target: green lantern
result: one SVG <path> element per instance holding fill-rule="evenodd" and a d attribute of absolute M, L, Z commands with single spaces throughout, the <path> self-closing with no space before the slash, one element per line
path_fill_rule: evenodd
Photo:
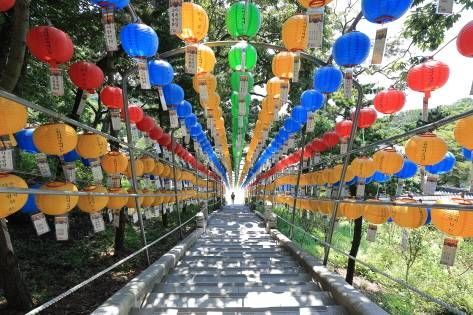
<path fill-rule="evenodd" d="M 241 98 L 238 92 L 233 92 L 231 96 L 232 110 L 232 116 L 234 117 L 243 115 L 248 116 L 250 105 L 251 100 L 250 95 L 246 95 Z M 244 108 L 240 108 L 243 106 L 244 104 Z"/>
<path fill-rule="evenodd" d="M 240 71 L 244 71 L 246 70 L 251 71 L 255 67 L 257 60 L 257 52 L 254 46 L 251 45 L 246 42 L 240 42 L 234 45 L 233 45 L 228 54 L 228 59 L 230 67 L 234 70 Z"/>
<path fill-rule="evenodd" d="M 238 92 L 245 91 L 249 92 L 253 90 L 254 80 L 253 75 L 249 72 L 244 72 L 236 71 L 238 72 L 233 72 L 231 76 L 231 87 L 233 91 Z M 246 88 L 239 83 L 245 83 L 246 81 Z"/>
<path fill-rule="evenodd" d="M 241 1 L 235 3 L 231 5 L 227 12 L 226 17 L 226 23 L 228 31 L 233 38 L 244 37 L 252 37 L 256 35 L 260 28 L 261 24 L 261 15 L 259 10 L 254 4 L 249 2 L 245 4 L 245 1 Z"/>

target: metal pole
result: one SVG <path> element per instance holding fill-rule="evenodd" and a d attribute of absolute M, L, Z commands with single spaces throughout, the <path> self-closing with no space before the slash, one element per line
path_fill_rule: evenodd
<path fill-rule="evenodd" d="M 302 132 L 301 156 L 300 158 L 296 184 L 294 200 L 293 205 L 292 216 L 291 221 L 293 225 L 295 222 L 295 217 L 296 205 L 298 196 L 300 179 L 302 171 L 303 166 L 303 162 L 305 147 L 306 130 L 306 126 L 304 126 Z M 293 237 L 294 230 L 292 225 L 291 224 L 290 229 L 289 238 L 292 239 Z"/>
<path fill-rule="evenodd" d="M 180 227 L 179 230 L 179 236 L 182 241 L 183 237 L 181 222 L 181 217 L 179 203 L 178 198 L 177 187 L 176 172 L 176 168 L 175 163 L 176 165 L 175 159 L 175 155 L 174 150 L 171 150 L 173 174 L 173 182 L 175 199 L 175 203 L 178 215 L 178 222 Z M 172 149 L 174 143 L 175 143 L 174 133 L 177 129 L 173 129 L 171 132 L 171 147 Z"/>
<path fill-rule="evenodd" d="M 125 118 L 128 148 L 129 153 L 131 170 L 132 178 L 132 182 L 133 192 L 136 194 L 138 191 L 138 184 L 136 174 L 136 167 L 133 150 L 131 148 L 133 142 L 130 124 L 130 120 L 128 112 L 128 94 L 127 90 L 128 80 L 128 71 L 124 76 L 122 82 L 123 99 L 124 107 L 124 114 Z M 143 244 L 146 248 L 147 242 L 141 209 L 140 205 L 138 201 L 138 197 L 134 197 L 135 201 L 136 210 L 138 214 L 139 223 Z M 145 252 L 148 265 L 150 264 L 150 260 L 148 248 L 147 247 Z"/>

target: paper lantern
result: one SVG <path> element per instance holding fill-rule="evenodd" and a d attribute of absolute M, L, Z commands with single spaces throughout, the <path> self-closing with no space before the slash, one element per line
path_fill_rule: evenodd
<path fill-rule="evenodd" d="M 407 83 L 410 88 L 415 91 L 424 93 L 426 99 L 430 98 L 431 92 L 436 90 L 440 88 L 445 85 L 448 80 L 449 76 L 449 67 L 444 63 L 440 61 L 430 60 L 415 66 L 408 71 L 407 78 Z"/>
<path fill-rule="evenodd" d="M 308 118 L 308 114 L 306 109 L 303 107 L 299 105 L 294 107 L 291 113 L 291 117 L 298 123 L 302 125 L 305 124 Z"/>
<path fill-rule="evenodd" d="M 231 78 L 230 80 L 232 91 L 240 92 L 240 84 L 242 81 L 246 81 L 247 83 L 247 88 L 248 92 L 253 90 L 254 80 L 252 73 L 248 72 L 247 72 L 235 71 L 237 72 L 232 72 Z M 246 80 L 242 80 L 242 79 L 246 79 Z"/>
<path fill-rule="evenodd" d="M 233 38 L 246 37 L 250 38 L 255 36 L 259 30 L 261 25 L 261 15 L 259 10 L 255 4 L 250 2 L 246 3 L 245 1 L 240 1 L 232 4 L 227 11 L 226 16 L 226 24 L 228 31 Z"/>
<path fill-rule="evenodd" d="M 122 89 L 118 87 L 109 86 L 105 86 L 102 90 L 100 94 L 100 99 L 102 103 L 110 109 L 122 109 L 123 107 L 123 100 Z"/>
<path fill-rule="evenodd" d="M 445 174 L 451 171 L 454 167 L 456 162 L 456 158 L 455 157 L 451 152 L 447 152 L 447 153 L 443 159 L 439 162 L 433 165 L 426 166 L 426 171 L 432 174 L 441 175 L 441 174 Z"/>
<path fill-rule="evenodd" d="M 147 115 L 144 115 L 143 119 L 140 120 L 136 125 L 137 129 L 141 131 L 142 132 L 148 132 L 150 131 L 156 126 L 155 121 L 153 118 Z"/>
<path fill-rule="evenodd" d="M 390 210 L 391 207 L 387 205 L 382 205 L 368 204 L 363 207 L 363 218 L 370 223 L 375 224 L 382 224 L 386 222 L 390 216 L 391 215 Z M 368 200 L 371 201 L 378 201 L 376 200 Z"/>
<path fill-rule="evenodd" d="M 21 130 L 26 126 L 27 120 L 27 111 L 26 107 L 8 99 L 0 97 L 0 136 L 3 136 L 13 134 Z"/>
<path fill-rule="evenodd" d="M 40 194 L 36 196 L 36 204 L 41 211 L 42 212 L 49 215 L 62 215 L 70 211 L 77 205 L 80 196 L 72 195 L 48 195 Z M 78 191 L 77 187 L 73 184 L 68 182 L 52 182 L 42 185 L 40 189 L 45 190 L 61 191 L 72 192 L 76 192 Z"/>
<path fill-rule="evenodd" d="M 99 88 L 103 84 L 104 80 L 104 75 L 101 69 L 93 63 L 87 62 L 81 61 L 83 62 L 77 62 L 71 65 L 68 72 L 72 82 L 79 88 L 86 91 L 91 94 L 95 93 L 95 90 Z"/>
<path fill-rule="evenodd" d="M 192 114 L 192 106 L 189 102 L 184 100 L 179 105 L 178 104 L 176 109 L 178 117 L 181 119 L 184 119 L 191 114 Z"/>
<path fill-rule="evenodd" d="M 327 150 L 328 149 L 327 145 L 323 140 L 319 138 L 314 138 L 310 144 L 314 152 L 323 152 Z"/>
<path fill-rule="evenodd" d="M 140 160 L 135 160 L 135 173 L 136 177 L 140 177 L 143 176 L 144 172 L 144 166 L 142 161 Z M 125 171 L 125 175 L 127 178 L 131 178 L 132 177 L 131 168 L 131 162 L 129 158 L 127 167 Z"/>
<path fill-rule="evenodd" d="M 190 2 L 183 2 L 182 5 L 182 12 L 181 10 L 182 18 L 181 22 L 182 28 L 182 32 L 176 36 L 187 43 L 196 43 L 202 40 L 207 35 L 209 26 L 209 21 L 208 16 L 206 12 L 200 5 Z"/>
<path fill-rule="evenodd" d="M 228 61 L 231 69 L 238 71 L 244 71 L 246 70 L 251 71 L 255 66 L 257 62 L 257 52 L 255 47 L 245 41 L 242 41 L 232 46 L 228 54 Z"/>
<path fill-rule="evenodd" d="M 414 0 L 362 0 L 362 12 L 364 17 L 369 21 L 373 23 L 382 24 L 394 21 L 398 19 L 405 14 L 412 4 Z"/>
<path fill-rule="evenodd" d="M 134 208 L 141 207 L 141 206 L 143 202 L 144 198 L 143 196 L 137 197 L 130 196 L 128 199 L 126 206 L 126 207 L 130 208 Z M 141 190 L 137 190 L 136 194 L 142 194 L 142 192 Z M 134 192 L 130 189 L 129 188 L 128 193 L 133 194 Z"/>
<path fill-rule="evenodd" d="M 291 17 L 285 21 L 282 27 L 282 40 L 285 47 L 287 49 L 290 51 L 302 51 L 306 49 L 308 45 L 308 40 L 309 36 L 308 31 L 308 16 L 300 14 Z"/>
<path fill-rule="evenodd" d="M 109 200 L 109 196 L 84 195 L 80 195 L 77 205 L 80 210 L 87 213 L 95 213 L 104 209 L 107 205 Z M 102 186 L 90 186 L 83 189 L 84 192 L 103 193 L 108 193 L 107 189 Z"/>
<path fill-rule="evenodd" d="M 444 157 L 448 150 L 447 145 L 443 139 L 439 138 L 433 133 L 427 133 L 420 135 L 416 135 L 409 139 L 405 146 L 405 150 L 407 158 L 413 162 L 419 165 L 423 166 L 432 165 L 437 163 L 441 161 Z"/>
<path fill-rule="evenodd" d="M 143 208 L 147 208 L 153 205 L 153 204 L 155 200 L 155 196 L 146 196 L 147 195 L 154 194 L 154 192 L 150 190 L 146 189 L 143 189 L 142 193 L 146 195 L 144 196 L 143 195 L 143 200 L 141 205 L 142 205 Z"/>
<path fill-rule="evenodd" d="M 401 200 L 396 200 L 396 204 L 400 204 L 391 208 L 391 217 L 394 222 L 398 225 L 405 228 L 417 228 L 424 225 L 426 221 L 427 217 L 427 212 L 425 208 L 402 205 L 408 203 L 417 203 L 417 201 L 413 199 L 399 199 Z"/>
<path fill-rule="evenodd" d="M 309 112 L 313 112 L 322 108 L 325 102 L 325 96 L 321 93 L 319 91 L 313 90 L 305 90 L 301 95 L 300 101 L 302 106 Z"/>
<path fill-rule="evenodd" d="M 383 173 L 379 171 L 376 171 L 372 177 L 372 180 L 378 183 L 384 183 L 388 182 L 391 178 L 391 176 Z"/>
<path fill-rule="evenodd" d="M 313 81 L 313 85 L 314 89 L 319 91 L 322 93 L 333 93 L 337 91 L 340 87 L 342 83 L 343 75 L 341 71 L 337 68 L 332 66 L 325 66 L 316 70 Z"/>
<path fill-rule="evenodd" d="M 152 86 L 164 86 L 171 83 L 174 77 L 174 72 L 173 68 L 169 62 L 162 60 L 152 60 L 148 62 L 148 69 L 150 82 Z"/>
<path fill-rule="evenodd" d="M 129 5 L 129 0 L 92 0 L 93 3 L 98 5 L 102 7 L 109 7 L 118 9 L 122 9 L 127 6 Z"/>
<path fill-rule="evenodd" d="M 364 157 L 360 157 L 354 159 L 351 164 L 353 171 L 354 175 L 361 178 L 367 178 L 373 176 L 376 171 L 376 165 L 372 158 Z"/>
<path fill-rule="evenodd" d="M 370 107 L 365 107 L 360 110 L 358 117 L 358 128 L 363 129 L 368 128 L 376 122 L 377 118 L 377 111 Z M 354 120 L 354 113 L 351 114 L 351 119 Z"/>
<path fill-rule="evenodd" d="M 347 218 L 351 220 L 353 220 L 357 219 L 362 216 L 363 206 L 362 204 L 358 204 L 355 200 L 345 200 L 351 202 L 345 202 L 340 204 L 339 209 L 342 215 Z"/>
<path fill-rule="evenodd" d="M 215 54 L 214 53 L 212 49 L 206 45 L 202 44 L 198 44 L 200 45 L 197 45 L 197 69 L 196 73 L 211 72 L 213 72 L 216 62 Z"/>
<path fill-rule="evenodd" d="M 127 203 L 129 198 L 128 196 L 110 196 L 108 201 L 106 207 L 112 210 L 119 210 L 124 207 Z M 122 188 L 111 188 L 110 187 L 109 192 L 115 194 L 125 194 L 129 193 L 124 189 Z"/>
<path fill-rule="evenodd" d="M 335 132 L 340 138 L 344 138 L 345 139 L 350 137 L 353 124 L 354 123 L 350 120 L 344 120 L 337 123 L 336 122 L 335 128 Z"/>
<path fill-rule="evenodd" d="M 331 2 L 333 0 L 297 0 L 299 4 L 308 9 L 309 8 L 315 8 L 322 7 Z"/>
<path fill-rule="evenodd" d="M 473 212 L 469 211 L 461 211 L 452 209 L 448 209 L 448 204 L 471 206 L 473 205 L 472 201 L 459 198 L 453 198 L 451 199 L 443 199 L 436 202 L 438 204 L 445 204 L 445 208 L 432 208 L 431 210 L 432 224 L 438 229 L 444 233 L 454 237 L 459 237 L 466 238 L 473 237 Z"/>
<path fill-rule="evenodd" d="M 370 40 L 368 36 L 363 33 L 356 31 L 352 31 L 354 32 L 347 33 L 338 38 L 335 42 L 333 46 L 332 52 L 335 62 L 339 65 L 345 67 L 353 67 L 358 65 L 364 62 L 369 55 L 370 47 Z"/>
<path fill-rule="evenodd" d="M 375 97 L 373 101 L 375 109 L 379 112 L 386 114 L 392 114 L 400 111 L 404 106 L 406 100 L 406 96 L 404 92 L 391 88 L 390 89 L 379 92 Z"/>
<path fill-rule="evenodd" d="M 140 106 L 136 105 L 130 105 L 128 108 L 128 113 L 129 119 L 131 123 L 136 124 L 140 122 L 144 117 L 144 112 L 142 108 Z"/>
<path fill-rule="evenodd" d="M 290 85 L 288 80 L 277 77 L 274 77 L 267 81 L 266 88 L 267 96 L 271 96 L 274 98 L 280 98 L 281 91 L 281 87 L 283 84 L 287 84 L 288 90 L 289 93 L 289 89 Z"/>
<path fill-rule="evenodd" d="M 104 155 L 108 152 L 108 143 L 105 137 L 92 133 L 85 133 L 78 136 L 78 139 L 76 149 L 77 153 L 83 158 L 88 159 L 96 159 Z"/>
<path fill-rule="evenodd" d="M 126 155 L 124 153 L 116 151 L 111 151 L 104 155 L 101 159 L 101 164 L 102 168 L 106 174 L 111 175 L 122 174 L 125 172 L 128 165 L 128 159 Z"/>
<path fill-rule="evenodd" d="M 457 143 L 463 147 L 469 150 L 473 150 L 473 116 L 468 116 L 457 121 L 457 122 L 454 129 L 454 137 Z"/>
<path fill-rule="evenodd" d="M 456 43 L 457 44 L 457 48 L 460 53 L 461 54 L 466 57 L 473 57 L 473 21 L 470 21 L 461 29 L 458 35 Z"/>
<path fill-rule="evenodd" d="M 280 52 L 274 56 L 272 60 L 272 71 L 274 75 L 280 78 L 285 79 L 292 79 L 294 70 L 294 54 L 290 52 Z"/>
<path fill-rule="evenodd" d="M 376 165 L 377 170 L 384 174 L 392 175 L 399 172 L 402 168 L 404 163 L 404 159 L 402 155 L 392 148 L 388 148 L 378 151 L 373 155 L 373 159 Z"/>
<path fill-rule="evenodd" d="M 26 203 L 28 198 L 28 194 L 4 193 L 0 193 L 0 218 L 5 218 L 10 215 L 20 210 Z M 28 189 L 26 182 L 21 178 L 15 175 L 11 174 L 4 173 L 0 173 L 0 188 L 13 188 Z"/>
<path fill-rule="evenodd" d="M 208 72 L 202 72 L 193 76 L 192 83 L 193 81 L 193 87 L 196 93 L 200 94 L 201 92 L 201 87 L 205 88 L 208 94 L 215 91 L 217 87 L 217 83 L 216 78 L 212 73 Z"/>
<path fill-rule="evenodd" d="M 50 155 L 55 155 L 60 156 L 73 150 L 76 146 L 78 141 L 78 137 L 76 131 L 70 126 L 65 124 L 59 123 L 54 124 L 49 124 L 43 125 L 35 129 L 33 136 L 33 140 L 36 147 L 43 153 Z"/>
<path fill-rule="evenodd" d="M 465 159 L 465 160 L 469 161 L 473 161 L 473 150 L 465 149 L 467 148 L 462 148 L 462 154 Z"/>
<path fill-rule="evenodd" d="M 31 28 L 26 38 L 26 43 L 32 55 L 41 61 L 49 64 L 50 67 L 54 69 L 60 64 L 68 62 L 73 56 L 74 49 L 72 41 L 68 34 L 52 26 L 39 26 Z"/>
<path fill-rule="evenodd" d="M 160 127 L 155 125 L 155 127 L 151 130 L 148 132 L 149 136 L 152 140 L 157 141 L 161 138 L 164 133 L 163 129 Z"/>
<path fill-rule="evenodd" d="M 155 167 L 155 161 L 153 158 L 147 156 L 140 158 L 141 163 L 142 161 L 143 167 L 143 173 L 147 174 L 151 174 L 153 171 Z"/>
<path fill-rule="evenodd" d="M 165 133 L 163 133 L 163 134 L 159 140 L 158 141 L 159 144 L 163 146 L 166 146 L 170 144 L 171 142 L 171 136 L 169 134 Z"/>
<path fill-rule="evenodd" d="M 147 25 L 140 23 L 130 23 L 122 28 L 120 34 L 120 39 L 123 50 L 131 57 L 140 58 L 152 57 L 156 55 L 158 48 L 159 44 L 159 40 L 157 34 L 152 28 Z"/>
<path fill-rule="evenodd" d="M 323 134 L 322 139 L 327 146 L 328 148 L 332 148 L 336 146 L 340 141 L 340 139 L 337 133 L 331 131 Z"/>
<path fill-rule="evenodd" d="M 0 2 L 0 12 L 5 12 L 9 10 L 14 7 L 16 1 L 14 0 L 4 0 Z"/>
<path fill-rule="evenodd" d="M 23 151 L 34 154 L 39 152 L 35 145 L 34 146 L 33 138 L 34 128 L 26 128 L 21 130 L 15 134 L 15 139 L 17 143 L 18 148 Z"/>
<path fill-rule="evenodd" d="M 163 87 L 163 92 L 166 102 L 169 106 L 174 107 L 181 103 L 184 99 L 184 91 L 181 86 L 180 86 L 176 84 L 172 83 Z"/>
<path fill-rule="evenodd" d="M 407 159 L 404 159 L 403 166 L 401 170 L 395 174 L 394 175 L 400 179 L 405 179 L 413 177 L 417 172 L 418 167 L 417 166 L 415 163 Z"/>

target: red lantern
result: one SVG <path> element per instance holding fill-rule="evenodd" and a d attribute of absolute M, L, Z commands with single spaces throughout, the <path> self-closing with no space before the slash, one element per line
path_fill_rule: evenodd
<path fill-rule="evenodd" d="M 332 132 L 327 132 L 323 134 L 322 138 L 323 142 L 327 145 L 328 148 L 332 148 L 336 146 L 339 142 L 340 141 L 339 137 L 336 132 L 330 131 Z"/>
<path fill-rule="evenodd" d="M 152 130 L 156 125 L 154 119 L 149 116 L 145 115 L 136 125 L 137 129 L 143 132 L 148 132 Z"/>
<path fill-rule="evenodd" d="M 110 109 L 122 109 L 123 107 L 123 100 L 122 89 L 118 87 L 109 86 L 105 86 L 102 90 L 100 94 L 100 98 L 102 103 Z"/>
<path fill-rule="evenodd" d="M 158 142 L 160 145 L 165 146 L 167 147 L 171 142 L 171 136 L 167 133 L 163 133 L 163 134 L 159 140 L 158 141 Z"/>
<path fill-rule="evenodd" d="M 155 125 L 149 132 L 149 137 L 154 140 L 157 141 L 161 138 L 164 132 L 162 128 L 158 126 Z"/>
<path fill-rule="evenodd" d="M 335 133 L 341 138 L 348 138 L 350 137 L 353 124 L 354 123 L 350 120 L 344 120 L 337 123 L 336 124 L 335 129 Z"/>
<path fill-rule="evenodd" d="M 442 87 L 448 81 L 449 75 L 449 67 L 445 63 L 438 61 L 433 60 L 429 60 L 412 68 L 408 73 L 407 78 L 407 83 L 410 88 L 415 91 L 419 92 L 423 92 L 425 94 L 424 98 L 428 100 L 430 97 L 431 92 L 436 90 Z"/>
<path fill-rule="evenodd" d="M 473 57 L 473 21 L 471 21 L 465 25 L 461 30 L 457 38 L 457 48 L 460 53 L 461 54 L 466 57 Z"/>
<path fill-rule="evenodd" d="M 131 124 L 132 123 L 136 124 L 140 122 L 144 117 L 144 112 L 142 108 L 140 106 L 136 105 L 130 105 L 128 108 L 128 113 Z"/>
<path fill-rule="evenodd" d="M 41 61 L 49 64 L 51 68 L 56 69 L 58 65 L 68 62 L 72 58 L 74 50 L 72 41 L 68 34 L 52 26 L 38 26 L 31 29 L 28 33 L 26 39 L 26 43 L 32 55 Z"/>
<path fill-rule="evenodd" d="M 11 9 L 15 4 L 15 0 L 3 0 L 1 1 L 0 2 L 0 12 L 5 12 Z"/>
<path fill-rule="evenodd" d="M 326 144 L 323 140 L 319 138 L 314 138 L 316 139 L 312 140 L 311 144 L 313 151 L 318 153 L 326 151 L 328 148 Z"/>
<path fill-rule="evenodd" d="M 374 109 L 369 107 L 365 107 L 360 110 L 358 120 L 358 128 L 363 129 L 368 128 L 375 123 L 375 122 L 377 118 L 377 113 Z M 351 114 L 352 121 L 354 118 L 354 113 Z"/>
<path fill-rule="evenodd" d="M 392 114 L 397 112 L 401 110 L 404 105 L 406 100 L 406 96 L 404 92 L 391 88 L 390 89 L 379 92 L 373 100 L 375 109 L 379 112 L 385 114 Z"/>
<path fill-rule="evenodd" d="M 104 79 L 104 75 L 101 69 L 97 66 L 89 62 L 76 62 L 70 66 L 69 71 L 69 75 L 72 81 L 75 85 L 81 89 L 86 91 L 91 94 L 95 93 L 95 90 L 99 88 L 103 83 Z"/>

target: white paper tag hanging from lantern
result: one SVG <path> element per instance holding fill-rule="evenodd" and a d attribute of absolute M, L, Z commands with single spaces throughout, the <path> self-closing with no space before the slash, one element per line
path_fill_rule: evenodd
<path fill-rule="evenodd" d="M 137 224 L 135 223 L 137 223 L 139 218 L 138 216 L 138 212 L 136 211 L 137 210 L 133 211 L 132 217 L 133 223 Z"/>
<path fill-rule="evenodd" d="M 341 139 L 340 148 L 340 154 L 346 154 L 348 149 L 348 143 L 347 138 L 341 138 L 340 141 Z"/>
<path fill-rule="evenodd" d="M 118 49 L 118 43 L 116 33 L 116 29 L 114 21 L 114 11 L 112 7 L 106 7 L 102 8 L 102 21 L 104 25 L 104 37 L 107 51 L 117 51 Z"/>
<path fill-rule="evenodd" d="M 108 208 L 107 213 L 109 222 L 113 222 L 113 211 L 109 209 Z"/>
<path fill-rule="evenodd" d="M 200 101 L 201 103 L 209 101 L 208 100 L 208 88 L 207 84 L 205 80 L 200 80 L 199 83 L 199 95 Z"/>
<path fill-rule="evenodd" d="M 442 249 L 441 259 L 440 260 L 440 264 L 441 264 L 448 266 L 453 266 L 454 264 L 456 254 L 458 247 L 458 240 L 449 238 L 445 238 Z"/>
<path fill-rule="evenodd" d="M 197 71 L 197 64 L 198 60 L 197 57 L 198 49 L 196 45 L 189 45 L 185 47 L 185 72 L 191 74 L 195 74 Z"/>
<path fill-rule="evenodd" d="M 169 110 L 170 126 L 173 129 L 175 129 L 179 127 L 179 123 L 177 113 L 175 110 Z"/>
<path fill-rule="evenodd" d="M 293 76 L 292 81 L 295 83 L 299 82 L 299 75 L 301 67 L 301 61 L 299 52 L 295 52 L 297 53 L 294 53 L 294 63 Z"/>
<path fill-rule="evenodd" d="M 308 22 L 308 48 L 318 48 L 322 46 L 323 32 L 324 6 L 320 8 L 310 8 L 307 10 Z"/>
<path fill-rule="evenodd" d="M 116 228 L 118 228 L 120 223 L 120 215 L 119 213 L 115 213 L 113 217 L 113 226 Z"/>
<path fill-rule="evenodd" d="M 166 101 L 163 90 L 164 89 L 160 86 L 159 86 L 155 89 L 157 89 L 160 102 L 162 110 L 165 111 L 169 110 L 168 109 Z"/>
<path fill-rule="evenodd" d="M 87 91 L 83 91 L 82 94 L 80 102 L 76 111 L 76 113 L 79 117 L 83 112 L 87 103 L 87 101 L 89 94 Z"/>
<path fill-rule="evenodd" d="M 111 109 L 110 112 L 111 121 L 112 129 L 115 131 L 119 131 L 121 128 L 121 121 L 120 110 L 115 109 Z"/>
<path fill-rule="evenodd" d="M 371 242 L 375 242 L 376 238 L 377 230 L 377 225 L 369 224 L 367 232 L 367 241 Z"/>
<path fill-rule="evenodd" d="M 348 68 L 345 70 L 344 79 L 344 87 L 343 85 L 344 91 L 344 95 L 346 98 L 350 98 L 352 97 L 353 79 L 353 70 L 352 68 Z"/>
<path fill-rule="evenodd" d="M 240 100 L 239 103 L 238 110 L 239 108 L 239 116 L 245 116 L 247 114 L 246 111 L 246 102 L 244 100 Z"/>
<path fill-rule="evenodd" d="M 136 125 L 132 124 L 130 130 L 131 128 L 130 132 L 131 131 L 132 142 L 135 142 L 139 140 L 140 138 L 140 133 L 138 129 L 137 130 Z"/>
<path fill-rule="evenodd" d="M 190 142 L 190 135 L 188 134 L 186 134 L 184 138 L 184 141 L 187 146 Z"/>
<path fill-rule="evenodd" d="M 33 225 L 37 234 L 37 236 L 40 236 L 46 233 L 50 232 L 50 229 L 45 216 L 43 213 L 36 213 L 31 216 L 31 219 L 33 223 Z"/>
<path fill-rule="evenodd" d="M 356 197 L 359 198 L 364 198 L 365 194 L 365 183 L 364 179 L 361 179 L 358 183 L 356 189 Z"/>
<path fill-rule="evenodd" d="M 102 214 L 100 213 L 91 213 L 90 216 L 91 222 L 93 227 L 94 233 L 98 233 L 104 231 L 105 229 L 105 225 Z"/>
<path fill-rule="evenodd" d="M 150 77 L 149 79 L 148 65 L 147 60 L 144 58 L 138 58 L 134 59 L 136 60 L 138 68 L 139 80 L 141 88 L 146 90 L 151 88 Z"/>
<path fill-rule="evenodd" d="M 289 84 L 287 81 L 283 81 L 280 85 L 280 92 L 281 106 L 282 106 L 288 102 L 289 92 Z"/>
<path fill-rule="evenodd" d="M 454 1 L 452 0 L 438 0 L 437 7 L 437 14 L 448 15 L 452 14 L 453 12 L 453 7 Z"/>
<path fill-rule="evenodd" d="M 74 183 L 77 181 L 76 176 L 76 170 L 75 163 L 73 162 L 67 162 L 62 165 L 63 171 L 66 181 L 73 183 Z"/>
<path fill-rule="evenodd" d="M 36 159 L 36 162 L 41 175 L 41 176 L 46 177 L 51 177 L 52 175 L 49 164 L 47 159 L 47 155 L 43 153 L 39 153 L 35 155 Z"/>
<path fill-rule="evenodd" d="M 170 35 L 174 35 L 182 33 L 182 0 L 170 0 L 169 3 L 168 13 L 169 19 Z"/>
<path fill-rule="evenodd" d="M 13 149 L 7 149 L 3 150 L 0 150 L 0 170 L 6 171 L 10 171 L 14 170 L 13 151 Z"/>
<path fill-rule="evenodd" d="M 241 75 L 239 79 L 239 89 L 238 93 L 239 95 L 239 99 L 244 99 L 248 93 L 248 76 L 244 75 Z"/>
<path fill-rule="evenodd" d="M 309 116 L 306 129 L 307 129 L 307 132 L 313 132 L 314 128 L 315 128 L 315 124 L 316 114 L 315 112 L 311 112 L 310 111 Z"/>
<path fill-rule="evenodd" d="M 90 160 L 90 166 L 92 173 L 93 178 L 96 183 L 100 183 L 103 179 L 103 174 L 101 166 L 99 160 Z"/>
<path fill-rule="evenodd" d="M 382 63 L 383 58 L 384 54 L 387 35 L 387 28 L 377 29 L 375 40 L 371 64 L 376 64 L 378 65 Z"/>
<path fill-rule="evenodd" d="M 62 72 L 59 68 L 51 68 L 50 71 L 50 83 L 51 91 L 52 95 L 57 96 L 63 96 L 64 94 L 64 82 Z"/>
<path fill-rule="evenodd" d="M 426 177 L 423 188 L 423 194 L 426 195 L 434 195 L 436 190 L 439 177 L 440 176 L 434 175 L 430 175 L 430 174 L 426 176 Z"/>
<path fill-rule="evenodd" d="M 67 216 L 55 216 L 55 228 L 56 240 L 61 241 L 65 241 L 69 240 L 69 221 Z"/>

